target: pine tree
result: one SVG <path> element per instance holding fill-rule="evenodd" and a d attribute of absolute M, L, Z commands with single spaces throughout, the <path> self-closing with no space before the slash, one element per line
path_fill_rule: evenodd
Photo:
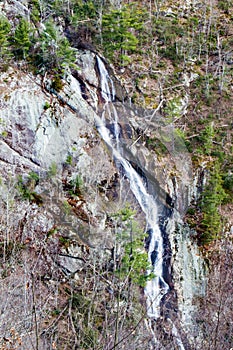
<path fill-rule="evenodd" d="M 29 1 L 30 15 L 30 19 L 35 23 L 40 21 L 41 14 L 40 11 L 40 4 L 38 0 L 31 0 Z"/>
<path fill-rule="evenodd" d="M 209 182 L 203 194 L 202 199 L 202 204 L 203 218 L 202 223 L 203 233 L 200 240 L 204 243 L 209 243 L 213 240 L 217 238 L 220 232 L 222 223 L 221 216 L 219 212 L 219 208 L 221 204 L 226 197 L 226 194 L 224 190 L 222 185 L 223 181 L 220 171 L 220 167 L 219 162 L 216 162 L 211 171 L 210 176 Z"/>
<path fill-rule="evenodd" d="M 45 29 L 41 35 L 39 39 L 39 45 L 37 45 L 36 52 L 34 56 L 35 65 L 38 67 L 39 72 L 42 72 L 50 70 L 50 73 L 59 73 L 63 74 L 64 70 L 68 67 L 72 67 L 75 63 L 76 58 L 74 49 L 70 47 L 68 39 L 62 36 L 55 24 L 50 20 L 45 25 Z"/>
<path fill-rule="evenodd" d="M 68 40 L 66 39 L 68 38 L 62 38 L 59 40 L 59 44 L 56 55 L 57 55 L 57 61 L 58 65 L 61 70 L 62 71 L 68 67 L 72 68 L 74 66 L 76 58 L 75 54 L 75 50 L 71 48 Z"/>
<path fill-rule="evenodd" d="M 21 19 L 18 25 L 15 30 L 14 39 L 14 47 L 16 56 L 20 57 L 18 58 L 26 59 L 27 56 L 31 45 L 30 34 L 30 26 L 28 22 L 24 19 Z"/>
<path fill-rule="evenodd" d="M 9 21 L 5 18 L 4 17 L 0 17 L 0 49 L 2 50 L 3 47 L 7 41 L 7 36 L 10 30 L 10 25 Z"/>
<path fill-rule="evenodd" d="M 5 64 L 8 59 L 9 59 L 10 55 L 10 51 L 8 37 L 10 30 L 11 27 L 9 22 L 6 18 L 2 17 L 0 17 L 0 58 Z"/>
<path fill-rule="evenodd" d="M 103 28 L 102 32 L 103 44 L 107 55 L 111 60 L 118 53 L 122 64 L 129 61 L 129 58 L 127 54 L 128 51 L 135 52 L 139 41 L 136 35 L 136 31 L 142 29 L 143 25 L 143 21 L 144 13 L 134 7 L 130 5 L 126 5 L 120 9 L 113 9 L 110 13 L 104 14 L 102 22 Z"/>
<path fill-rule="evenodd" d="M 126 206 L 118 212 L 113 216 L 116 226 L 118 230 L 116 237 L 116 243 L 115 247 L 119 254 L 119 260 L 117 268 L 115 272 L 118 277 L 123 281 L 128 279 L 135 284 L 139 286 L 144 287 L 147 281 L 152 279 L 154 277 L 150 264 L 148 260 L 148 255 L 144 247 L 145 236 L 138 226 L 134 219 L 135 213 L 127 204 Z"/>

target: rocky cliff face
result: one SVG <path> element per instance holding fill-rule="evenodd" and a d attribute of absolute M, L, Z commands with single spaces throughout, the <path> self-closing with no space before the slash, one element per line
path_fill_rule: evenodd
<path fill-rule="evenodd" d="M 1 136 L 0 164 L 1 168 L 1 232 L 4 243 L 1 247 L 1 254 L 4 264 L 0 271 L 5 277 L 1 294 L 1 300 L 7 300 L 8 306 L 1 316 L 2 332 L 6 332 L 23 319 L 28 297 L 33 304 L 33 295 L 27 296 L 27 279 L 36 288 L 49 291 L 56 280 L 63 279 L 68 275 L 75 279 L 75 272 L 82 267 L 82 259 L 69 258 L 83 252 L 93 255 L 97 251 L 108 251 L 109 256 L 114 243 L 112 222 L 108 219 L 128 202 L 137 212 L 136 218 L 141 227 L 145 229 L 145 218 L 129 187 L 128 181 L 115 166 L 111 153 L 98 133 L 98 123 L 101 123 L 101 112 L 103 104 L 99 74 L 96 62 L 96 55 L 89 51 L 79 51 L 77 55 L 77 63 L 80 69 L 71 73 L 67 72 L 60 91 L 53 90 L 49 77 L 42 80 L 19 69 L 10 69 L 0 76 L 1 110 L 0 126 Z M 127 94 L 113 75 L 116 91 L 115 107 L 119 117 L 120 134 L 124 156 L 147 182 L 150 193 L 156 197 L 160 206 L 160 218 L 164 225 L 169 257 L 167 269 L 171 286 L 176 296 L 175 301 L 184 331 L 192 330 L 196 312 L 195 298 L 204 296 L 206 267 L 189 228 L 183 226 L 182 218 L 190 202 L 197 197 L 199 183 L 193 175 L 189 155 L 181 141 L 174 133 L 172 125 L 166 125 L 161 116 L 150 111 L 140 110 L 127 102 Z M 9 269 L 12 250 L 23 251 L 21 268 L 17 264 L 17 260 Z M 52 291 L 47 308 L 51 310 L 58 301 Z M 14 302 L 21 305 L 14 317 L 11 308 Z M 41 279 L 36 281 L 32 278 L 36 270 L 40 271 Z M 6 292 L 7 288 L 12 289 L 12 298 L 7 299 Z M 158 140 L 153 150 L 150 146 L 150 140 Z M 160 146 L 166 149 L 165 156 L 159 152 Z M 22 333 L 22 327 L 18 327 L 16 332 Z M 28 322 L 34 322 L 32 315 Z M 111 120 L 107 126 L 111 130 Z M 176 344 L 173 349 L 181 348 Z"/>

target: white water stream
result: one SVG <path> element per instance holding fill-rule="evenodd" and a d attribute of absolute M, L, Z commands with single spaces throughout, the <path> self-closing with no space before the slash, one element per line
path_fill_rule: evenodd
<path fill-rule="evenodd" d="M 97 125 L 99 132 L 103 139 L 112 151 L 116 164 L 120 164 L 123 168 L 126 175 L 130 183 L 130 187 L 146 217 L 147 225 L 147 229 L 150 234 L 150 242 L 148 252 L 148 258 L 152 266 L 155 277 L 146 283 L 145 292 L 147 299 L 147 315 L 156 319 L 160 316 L 160 303 L 163 296 L 168 292 L 169 288 L 163 277 L 163 240 L 161 232 L 159 228 L 158 221 L 157 205 L 155 200 L 152 195 L 149 194 L 143 180 L 126 159 L 121 155 L 119 146 L 120 140 L 119 134 L 118 115 L 113 103 L 115 98 L 115 92 L 114 85 L 102 60 L 97 56 L 97 61 L 101 83 L 101 90 L 102 97 L 105 102 L 105 106 L 101 121 Z M 111 118 L 114 128 L 114 138 L 116 145 L 114 145 L 113 140 L 110 135 L 110 133 L 105 124 L 105 116 L 107 112 L 109 118 Z"/>

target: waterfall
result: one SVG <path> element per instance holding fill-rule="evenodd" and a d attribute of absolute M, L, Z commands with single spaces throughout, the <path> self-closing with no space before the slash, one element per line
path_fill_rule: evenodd
<path fill-rule="evenodd" d="M 102 60 L 97 56 L 97 62 L 100 75 L 101 91 L 101 95 L 105 103 L 105 108 L 107 109 L 103 111 L 102 116 L 103 123 L 105 124 L 105 112 L 110 116 L 113 123 L 114 127 L 114 137 L 116 141 L 116 147 L 118 150 L 119 144 L 119 140 L 120 130 L 118 122 L 118 115 L 113 103 L 115 99 L 115 88 L 112 80 L 108 73 L 108 72 Z M 110 108 L 110 102 L 111 103 L 112 111 Z M 114 115 L 112 119 L 111 115 Z M 108 129 L 107 132 L 108 134 Z"/>
<path fill-rule="evenodd" d="M 101 94 L 105 103 L 104 110 L 102 114 L 101 123 L 99 120 L 97 127 L 102 138 L 111 150 L 116 163 L 122 167 L 130 183 L 130 187 L 140 206 L 146 217 L 147 227 L 147 231 L 150 236 L 150 240 L 148 252 L 148 258 L 153 270 L 155 277 L 151 280 L 147 282 L 145 289 L 145 293 L 147 300 L 147 312 L 148 316 L 157 319 L 160 315 L 160 303 L 163 296 L 168 292 L 169 288 L 163 277 L 163 241 L 162 234 L 159 228 L 157 205 L 155 200 L 152 195 L 149 194 L 143 180 L 126 159 L 122 156 L 119 146 L 120 142 L 118 120 L 118 115 L 113 103 L 115 99 L 115 92 L 114 85 L 102 60 L 97 56 L 97 63 L 99 71 L 101 87 Z M 108 116 L 114 124 L 114 134 L 112 138 L 106 126 L 105 116 L 108 112 Z M 112 141 L 116 139 L 116 144 Z"/>
<path fill-rule="evenodd" d="M 101 90 L 101 94 L 105 102 L 111 102 L 115 100 L 115 90 L 113 82 L 109 75 L 103 62 L 98 56 L 96 56 L 97 60 L 98 67 L 100 75 Z M 111 90 L 110 88 L 111 85 Z"/>

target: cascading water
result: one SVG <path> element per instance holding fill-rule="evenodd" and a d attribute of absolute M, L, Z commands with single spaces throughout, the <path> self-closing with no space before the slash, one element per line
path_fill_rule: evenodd
<path fill-rule="evenodd" d="M 101 80 L 100 79 L 101 85 L 101 95 L 105 103 L 106 108 L 107 109 L 103 111 L 102 116 L 103 123 L 105 124 L 105 112 L 110 116 L 111 116 L 110 103 L 114 102 L 115 98 L 115 90 L 113 82 L 108 73 L 102 60 L 97 56 L 97 62 L 100 74 Z M 120 131 L 118 123 L 118 115 L 116 109 L 115 110 L 113 103 L 112 106 L 113 107 L 112 111 L 114 118 L 113 117 L 114 132 L 114 137 L 116 141 L 116 148 L 118 149 Z"/>
<path fill-rule="evenodd" d="M 126 159 L 121 154 L 119 145 L 120 141 L 119 136 L 118 115 L 113 103 L 115 98 L 115 92 L 114 85 L 102 60 L 97 56 L 97 62 L 100 76 L 102 97 L 105 102 L 105 108 L 102 114 L 101 122 L 98 120 L 97 127 L 103 139 L 110 148 L 117 165 L 121 165 L 130 183 L 130 187 L 146 217 L 147 227 L 147 232 L 149 233 L 150 239 L 148 255 L 155 277 L 146 283 L 145 292 L 147 299 L 147 312 L 148 316 L 157 319 L 160 315 L 160 303 L 163 296 L 168 292 L 169 288 L 163 277 L 163 240 L 161 232 L 159 228 L 158 221 L 157 205 L 155 200 L 152 195 L 149 194 L 143 180 Z M 105 113 L 108 113 L 108 117 L 111 118 L 114 126 L 114 134 L 112 139 L 106 126 Z M 116 147 L 114 144 L 113 137 L 116 141 Z"/>

